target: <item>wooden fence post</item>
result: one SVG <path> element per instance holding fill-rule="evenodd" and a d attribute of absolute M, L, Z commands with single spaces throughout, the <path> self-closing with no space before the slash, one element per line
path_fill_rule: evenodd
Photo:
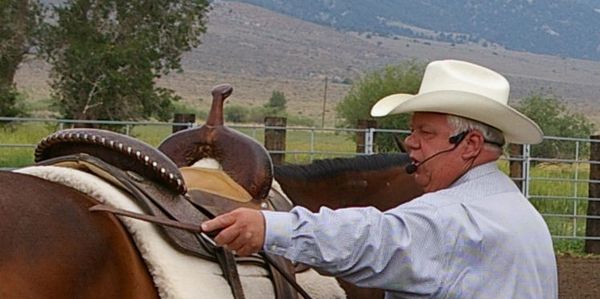
<path fill-rule="evenodd" d="M 600 164 L 590 164 L 588 196 L 590 198 L 596 199 L 600 198 L 600 183 L 596 182 L 600 180 Z M 600 219 L 593 219 L 587 218 L 586 223 L 586 237 L 600 237 Z M 600 216 L 600 201 L 594 200 L 588 200 L 587 216 L 598 217 Z M 585 239 L 585 252 L 588 253 L 600 254 L 600 240 L 589 240 Z M 600 162 L 600 142 L 591 142 L 590 147 L 590 162 Z M 591 141 L 595 140 L 600 141 L 600 135 L 590 136 Z"/>
<path fill-rule="evenodd" d="M 357 129 L 362 130 L 356 132 L 356 152 L 359 153 L 365 153 L 366 142 L 365 137 L 365 132 L 364 130 L 371 128 L 377 128 L 377 124 L 376 120 L 359 119 L 357 122 Z"/>
<path fill-rule="evenodd" d="M 512 159 L 522 159 L 520 160 L 511 160 L 509 163 L 509 175 L 510 177 L 521 191 L 523 191 L 523 163 L 524 165 L 523 156 L 523 152 L 524 146 L 521 144 L 509 144 L 509 157 Z"/>
<path fill-rule="evenodd" d="M 189 123 L 194 124 L 196 120 L 196 115 L 192 113 L 175 113 L 174 116 L 174 123 Z M 173 125 L 172 129 L 172 133 L 173 133 L 189 128 L 189 125 Z"/>
<path fill-rule="evenodd" d="M 286 118 L 280 117 L 270 117 L 266 116 L 264 121 L 265 125 L 264 141 L 264 145 L 267 150 L 272 151 L 279 151 L 282 153 L 270 153 L 271 159 L 275 165 L 282 165 L 285 161 L 285 153 L 283 153 L 286 148 Z M 271 128 L 276 127 L 278 128 Z"/>

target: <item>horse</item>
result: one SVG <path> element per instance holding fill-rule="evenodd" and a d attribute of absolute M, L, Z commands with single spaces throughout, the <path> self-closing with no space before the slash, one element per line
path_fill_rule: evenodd
<path fill-rule="evenodd" d="M 322 206 L 334 209 L 350 207 L 372 206 L 382 210 L 386 210 L 411 200 L 423 193 L 423 189 L 416 184 L 412 175 L 407 174 L 405 167 L 412 162 L 406 153 L 387 153 L 352 157 L 354 158 L 337 158 L 318 160 L 306 165 L 287 164 L 274 166 L 274 176 L 283 191 L 295 205 L 306 207 L 316 213 Z M 363 298 L 384 299 L 384 290 L 358 287 L 343 280 L 339 279 L 339 283 L 346 292 L 348 299 L 359 299 Z"/>
<path fill-rule="evenodd" d="M 107 213 L 91 213 L 90 208 L 106 202 L 134 212 L 155 214 L 162 218 L 184 221 L 191 219 L 197 224 L 203 219 L 198 214 L 212 214 L 224 212 L 240 206 L 263 208 L 281 206 L 270 199 L 289 191 L 297 204 L 311 206 L 310 201 L 294 192 L 281 167 L 273 169 L 265 149 L 254 141 L 225 127 L 222 118 L 222 104 L 232 90 L 230 86 L 218 86 L 213 91 L 213 105 L 205 126 L 181 131 L 166 138 L 156 150 L 130 137 L 98 130 L 76 129 L 60 131 L 42 140 L 36 149 L 36 162 L 43 167 L 28 167 L 12 172 L 0 172 L 0 278 L 0 296 L 10 298 L 36 298 L 59 297 L 94 298 L 116 297 L 137 298 L 186 298 L 172 289 L 182 281 L 196 286 L 192 298 L 299 298 L 298 294 L 268 265 L 255 257 L 244 263 L 222 249 L 209 249 L 210 257 L 194 251 L 206 247 L 206 240 L 194 234 L 164 228 Z M 316 175 L 308 170 L 307 175 L 333 182 L 341 182 L 340 175 L 353 186 L 351 193 L 361 192 L 365 195 L 331 207 L 372 205 L 384 210 L 391 203 L 362 201 L 373 191 L 404 184 L 394 179 L 403 173 L 385 171 L 384 163 L 376 163 L 376 167 L 346 165 L 346 170 Z M 295 275 L 296 279 L 314 298 L 343 298 L 344 293 L 334 279 L 318 275 L 314 270 Z M 198 172 L 198 161 L 213 159 L 230 179 L 224 185 L 239 184 L 236 201 L 212 193 L 214 180 L 206 179 L 210 172 Z M 349 298 L 365 298 L 351 286 L 342 284 Z M 150 259 L 159 260 L 168 257 L 181 258 L 166 265 L 148 263 Z M 336 184 L 317 185 L 314 179 L 304 186 L 328 189 Z M 278 192 L 273 177 L 281 179 L 281 187 L 288 189 Z M 408 181 L 407 190 L 392 191 L 406 196 L 413 187 Z M 177 281 L 158 286 L 157 281 L 166 281 L 175 275 Z M 367 165 L 380 156 L 365 158 L 362 164 Z M 383 172 L 390 174 L 394 178 L 377 176 Z M 200 279 L 189 281 L 192 274 L 197 274 Z M 401 161 L 396 159 L 397 166 L 407 161 L 405 156 Z M 60 171 L 60 176 L 45 170 Z M 341 195 L 344 188 L 332 192 Z M 237 262 L 238 266 L 233 271 L 230 266 Z M 201 190 L 209 186 L 208 194 Z M 159 254 L 149 248 L 159 248 Z M 209 281 L 217 284 L 209 286 Z"/>
<path fill-rule="evenodd" d="M 107 213 L 90 212 L 90 208 L 105 203 L 137 213 L 152 213 L 158 218 L 198 223 L 217 212 L 224 212 L 240 206 L 255 208 L 272 208 L 277 205 L 272 199 L 277 193 L 271 189 L 273 171 L 267 151 L 254 141 L 222 126 L 222 104 L 233 89 L 229 86 L 218 86 L 213 91 L 213 105 L 209 118 L 204 126 L 181 131 L 166 138 L 157 149 L 128 136 L 96 129 L 68 129 L 54 133 L 41 141 L 35 151 L 36 166 L 19 169 L 13 172 L 0 172 L 0 285 L 0 296 L 4 298 L 187 298 L 298 298 L 303 293 L 290 287 L 274 269 L 289 269 L 289 262 L 255 256 L 245 261 L 222 248 L 210 246 L 210 238 L 176 229 L 160 228 L 152 224 Z M 343 291 L 334 279 L 320 276 L 312 270 L 295 276 L 299 283 L 315 298 L 344 298 Z M 202 158 L 211 158 L 223 168 L 220 176 L 232 177 L 222 185 L 229 187 L 234 183 L 239 185 L 235 194 L 219 195 L 216 190 L 203 191 L 202 181 L 216 182 L 220 177 L 209 179 L 210 171 L 197 172 L 197 162 Z M 192 295 L 184 295 L 174 287 L 185 284 L 193 289 Z"/>
<path fill-rule="evenodd" d="M 115 216 L 106 214 L 90 214 L 89 208 L 99 203 L 96 199 L 67 186 L 29 175 L 3 171 L 0 174 L 0 273 L 0 297 L 5 298 L 158 298 L 158 292 L 142 259 L 129 234 Z"/>
<path fill-rule="evenodd" d="M 304 165 L 287 164 L 274 166 L 275 178 L 285 193 L 294 204 L 305 207 L 314 212 L 318 211 L 320 207 L 324 206 L 334 209 L 348 207 L 372 206 L 382 210 L 386 210 L 408 201 L 422 194 L 422 189 L 416 185 L 412 176 L 406 173 L 405 167 L 412 162 L 406 153 L 388 153 L 386 154 L 363 155 L 350 158 L 337 158 L 317 160 L 310 164 Z"/>

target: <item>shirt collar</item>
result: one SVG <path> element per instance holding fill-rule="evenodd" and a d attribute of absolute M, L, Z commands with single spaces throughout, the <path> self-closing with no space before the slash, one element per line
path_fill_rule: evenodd
<path fill-rule="evenodd" d="M 472 168 L 452 184 L 450 187 L 455 187 L 461 184 L 489 174 L 493 172 L 498 171 L 497 161 L 493 161 L 491 162 L 485 163 Z"/>

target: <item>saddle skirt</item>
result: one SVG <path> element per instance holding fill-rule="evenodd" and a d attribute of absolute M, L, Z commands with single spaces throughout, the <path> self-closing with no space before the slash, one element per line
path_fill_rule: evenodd
<path fill-rule="evenodd" d="M 145 261 L 161 298 L 233 298 L 228 282 L 224 277 L 220 266 L 216 263 L 183 253 L 174 249 L 160 234 L 159 230 L 152 224 L 126 217 L 118 217 L 131 234 L 142 257 Z M 117 208 L 139 213 L 143 213 L 142 209 L 124 193 L 102 179 L 86 172 L 75 169 L 55 166 L 34 166 L 15 170 L 18 172 L 35 176 L 74 188 L 96 199 L 100 202 Z M 238 270 L 246 298 L 275 298 L 275 294 L 268 270 L 261 266 L 250 264 L 238 264 Z M 345 298 L 344 292 L 334 278 L 320 276 L 315 270 L 311 270 L 297 274 L 297 280 L 313 298 Z M 243 196 L 238 193 L 233 194 L 225 193 L 239 200 L 243 200 Z"/>

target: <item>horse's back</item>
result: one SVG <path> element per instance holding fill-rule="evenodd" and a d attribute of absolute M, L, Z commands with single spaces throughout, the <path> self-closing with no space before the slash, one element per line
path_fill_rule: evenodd
<path fill-rule="evenodd" d="M 0 298 L 104 298 L 111 297 L 124 298 L 152 298 L 157 296 L 152 280 L 130 238 L 118 220 L 113 216 L 102 214 L 91 214 L 87 209 L 97 203 L 94 199 L 71 188 L 28 175 L 9 172 L 0 172 L 0 245 Z"/>

